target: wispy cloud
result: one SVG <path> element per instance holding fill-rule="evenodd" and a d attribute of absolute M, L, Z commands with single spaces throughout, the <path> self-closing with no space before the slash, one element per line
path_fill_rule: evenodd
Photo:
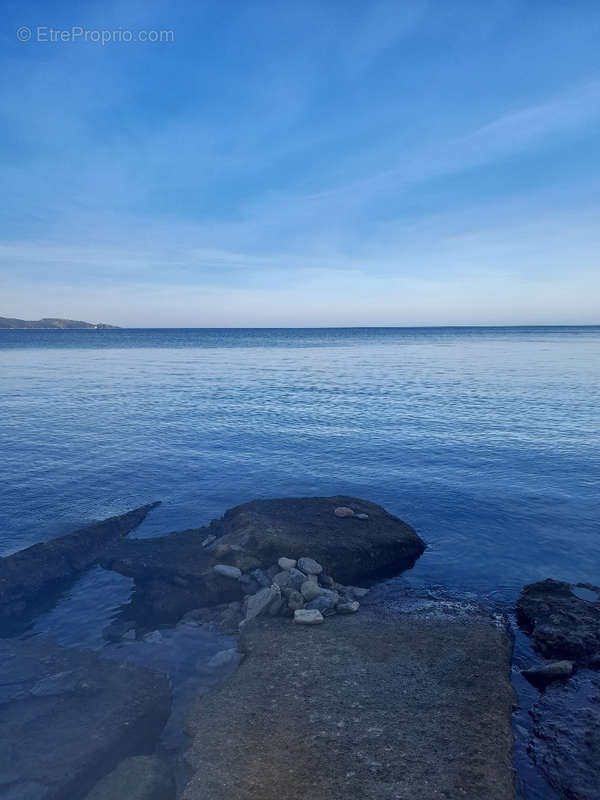
<path fill-rule="evenodd" d="M 593 188 L 599 178 L 593 133 L 600 130 L 600 80 L 590 65 L 587 33 L 575 41 L 560 35 L 561 19 L 546 14 L 543 33 L 570 53 L 570 76 L 562 74 L 555 49 L 546 53 L 545 70 L 527 70 L 537 20 L 508 1 L 454 16 L 436 2 L 401 4 L 386 2 L 371 4 L 234 5 L 225 17 L 218 4 L 204 3 L 191 12 L 161 3 L 117 3 L 78 9 L 91 25 L 107 17 L 116 25 L 170 23 L 179 30 L 172 50 L 9 49 L 1 66 L 14 77 L 2 89 L 5 207 L 0 218 L 0 279 L 7 313 L 24 314 L 36 304 L 57 303 L 77 317 L 110 299 L 110 288 L 121 297 L 115 322 L 159 314 L 165 323 L 202 316 L 215 322 L 272 320 L 359 321 L 402 318 L 449 321 L 484 303 L 479 320 L 526 313 L 514 285 L 540 288 L 549 273 L 573 315 L 588 313 L 598 286 L 592 276 L 597 245 Z M 579 307 L 560 272 L 567 260 L 587 289 Z M 548 308 L 559 314 L 558 294 L 543 288 Z"/>

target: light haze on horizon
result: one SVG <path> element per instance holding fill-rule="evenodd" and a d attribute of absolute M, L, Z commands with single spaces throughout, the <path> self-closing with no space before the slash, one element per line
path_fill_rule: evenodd
<path fill-rule="evenodd" d="M 1 31 L 1 176 L 4 201 L 0 215 L 0 315 L 23 318 L 62 317 L 136 327 L 274 327 L 356 325 L 590 324 L 600 323 L 600 3 L 453 2 L 198 2 L 49 2 L 5 5 Z M 173 31 L 173 42 L 36 42 L 35 27 Z M 18 41 L 15 31 L 25 25 L 35 32 L 31 41 Z"/>

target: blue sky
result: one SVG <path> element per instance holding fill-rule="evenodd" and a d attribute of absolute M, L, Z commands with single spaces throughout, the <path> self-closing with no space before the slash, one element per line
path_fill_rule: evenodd
<path fill-rule="evenodd" d="M 465 2 L 360 2 L 330 0 L 277 2 L 11 2 L 4 2 L 0 36 L 1 111 L 0 316 L 64 316 L 135 326 L 258 326 L 403 324 L 600 323 L 600 3 L 548 0 Z M 47 28 L 70 32 L 74 26 L 91 31 L 172 31 L 172 42 L 41 41 Z M 16 30 L 25 25 L 33 32 L 30 41 L 17 41 Z"/>

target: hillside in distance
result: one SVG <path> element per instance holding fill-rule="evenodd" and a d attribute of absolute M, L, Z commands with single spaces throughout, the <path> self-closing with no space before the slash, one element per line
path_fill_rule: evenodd
<path fill-rule="evenodd" d="M 14 318 L 10 318 L 0 317 L 0 329 L 115 329 L 119 327 L 103 323 L 91 323 L 83 321 L 55 318 L 45 318 L 35 321 L 31 321 Z"/>

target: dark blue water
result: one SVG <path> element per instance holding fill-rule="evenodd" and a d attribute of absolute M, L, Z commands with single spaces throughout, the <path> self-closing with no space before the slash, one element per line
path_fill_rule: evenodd
<path fill-rule="evenodd" d="M 353 494 L 378 502 L 416 527 L 430 546 L 410 578 L 512 600 L 523 583 L 546 576 L 597 583 L 600 577 L 600 327 L 548 328 L 237 330 L 0 331 L 0 486 L 0 552 L 5 554 L 87 523 L 156 499 L 164 501 L 139 530 L 138 535 L 154 535 L 207 522 L 231 506 L 258 496 Z"/>

